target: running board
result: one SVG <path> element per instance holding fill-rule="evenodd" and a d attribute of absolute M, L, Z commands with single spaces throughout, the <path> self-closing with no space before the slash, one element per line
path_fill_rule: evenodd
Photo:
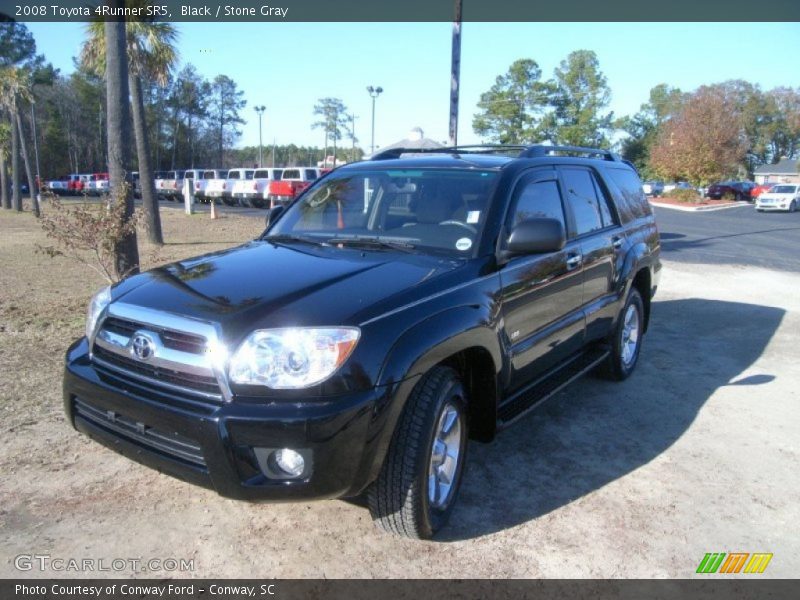
<path fill-rule="evenodd" d="M 513 396 L 499 407 L 497 430 L 507 427 L 550 398 L 569 384 L 595 367 L 608 357 L 610 351 L 606 346 L 589 350 L 576 356 L 569 362 L 547 375 L 539 379 L 532 385 Z"/>

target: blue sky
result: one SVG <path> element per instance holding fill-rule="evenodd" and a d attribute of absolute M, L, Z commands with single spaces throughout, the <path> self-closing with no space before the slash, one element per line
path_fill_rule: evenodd
<path fill-rule="evenodd" d="M 369 150 L 371 102 L 365 86 L 382 86 L 385 90 L 376 103 L 376 146 L 382 146 L 404 138 L 413 126 L 423 127 L 426 136 L 443 142 L 448 136 L 451 23 L 178 23 L 180 61 L 193 63 L 207 79 L 224 72 L 238 83 L 248 102 L 242 116 L 247 120 L 239 145 L 258 144 L 258 122 L 253 106 L 265 104 L 264 145 L 272 142 L 323 145 L 323 133 L 311 129 L 313 106 L 320 97 L 339 97 L 356 116 L 356 133 L 362 147 Z M 594 49 L 612 90 L 611 108 L 617 116 L 636 112 L 654 85 L 664 82 L 688 91 L 700 85 L 735 78 L 746 79 L 767 89 L 778 86 L 798 86 L 797 61 L 800 54 L 800 23 L 622 23 L 464 23 L 462 33 L 461 98 L 459 126 L 459 143 L 479 143 L 470 125 L 480 95 L 519 57 L 537 60 L 546 79 L 570 51 L 581 49 Z M 83 25 L 70 23 L 28 23 L 40 51 L 64 73 L 70 73 L 83 36 Z"/>

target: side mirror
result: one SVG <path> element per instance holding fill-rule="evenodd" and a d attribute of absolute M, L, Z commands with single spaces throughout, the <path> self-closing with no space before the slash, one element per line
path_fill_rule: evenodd
<path fill-rule="evenodd" d="M 512 254 L 526 254 L 554 252 L 562 249 L 566 242 L 566 236 L 564 226 L 560 220 L 545 218 L 533 218 L 518 223 L 510 233 L 507 244 L 507 253 Z"/>
<path fill-rule="evenodd" d="M 269 210 L 266 216 L 266 224 L 267 228 L 268 228 L 277 221 L 280 216 L 284 211 L 285 207 L 283 206 L 275 206 Z"/>

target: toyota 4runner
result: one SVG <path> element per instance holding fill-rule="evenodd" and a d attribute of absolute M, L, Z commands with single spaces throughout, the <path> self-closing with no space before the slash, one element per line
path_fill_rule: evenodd
<path fill-rule="evenodd" d="M 374 521 L 386 531 L 426 539 L 442 527 L 453 509 L 464 469 L 468 438 L 485 442 L 580 375 L 594 370 L 619 381 L 629 377 L 637 363 L 660 273 L 658 230 L 635 169 L 612 153 L 596 149 L 545 146 L 485 147 L 420 150 L 391 149 L 370 160 L 341 167 L 316 181 L 289 206 L 271 209 L 263 235 L 241 246 L 154 269 L 97 292 L 89 304 L 85 335 L 67 351 L 64 384 L 65 411 L 75 428 L 132 459 L 235 499 L 276 501 L 365 496 Z"/>

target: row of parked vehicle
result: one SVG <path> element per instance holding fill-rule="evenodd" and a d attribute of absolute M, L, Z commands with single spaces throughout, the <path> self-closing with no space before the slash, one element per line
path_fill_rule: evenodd
<path fill-rule="evenodd" d="M 664 183 L 659 181 L 645 181 L 642 186 L 646 196 L 661 196 L 675 189 L 694 189 L 702 196 L 714 199 L 728 198 L 739 201 L 753 201 L 762 193 L 770 189 L 774 184 L 766 184 L 758 185 L 749 181 L 721 181 L 713 184 L 706 188 L 701 187 L 696 188 L 687 182 Z"/>
<path fill-rule="evenodd" d="M 315 167 L 287 167 L 281 168 L 194 169 L 163 172 L 155 172 L 155 187 L 158 194 L 168 200 L 181 200 L 185 180 L 189 180 L 196 200 L 202 203 L 207 203 L 218 200 L 229 206 L 239 205 L 244 207 L 265 208 L 286 204 L 322 174 L 323 170 Z"/>
<path fill-rule="evenodd" d="M 236 205 L 259 208 L 268 208 L 289 203 L 326 170 L 315 167 L 287 167 L 279 168 L 190 169 L 186 170 L 158 171 L 154 174 L 156 194 L 167 200 L 176 201 L 182 198 L 185 181 L 188 180 L 197 202 L 208 203 L 215 199 L 231 207 Z M 71 174 L 46 182 L 45 189 L 60 195 L 100 195 L 109 191 L 108 173 Z M 140 197 L 139 172 L 133 172 L 132 178 L 136 197 Z"/>
<path fill-rule="evenodd" d="M 75 174 L 63 175 L 57 179 L 44 182 L 43 189 L 59 195 L 100 195 L 109 191 L 109 177 L 108 173 L 85 173 L 83 174 Z"/>

